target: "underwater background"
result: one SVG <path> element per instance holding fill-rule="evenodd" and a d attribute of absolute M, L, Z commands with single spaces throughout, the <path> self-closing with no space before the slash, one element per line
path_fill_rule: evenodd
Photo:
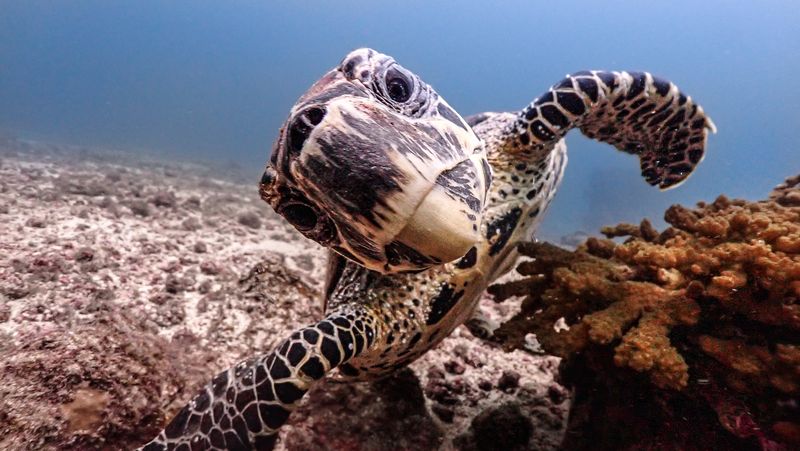
<path fill-rule="evenodd" d="M 519 110 L 565 74 L 583 69 L 646 70 L 671 80 L 703 106 L 720 131 L 709 139 L 707 156 L 693 176 L 679 188 L 661 194 L 640 179 L 637 160 L 572 132 L 568 137 L 570 162 L 563 185 L 538 235 L 556 241 L 576 231 L 596 232 L 601 225 L 650 216 L 661 226 L 660 213 L 671 203 L 689 204 L 724 193 L 732 197 L 763 198 L 778 181 L 800 171 L 796 141 L 800 123 L 800 3 L 793 1 L 732 2 L 704 1 L 640 2 L 636 1 L 372 2 L 361 1 L 241 2 L 183 1 L 5 1 L 0 1 L 0 132 L 21 138 L 166 155 L 172 158 L 213 160 L 242 167 L 256 183 L 278 129 L 298 95 L 353 48 L 367 46 L 391 55 L 435 87 L 462 116 L 483 111 Z"/>
<path fill-rule="evenodd" d="M 432 85 L 464 116 L 485 111 L 520 110 L 568 73 L 586 69 L 645 70 L 672 81 L 706 110 L 720 131 L 709 138 L 705 160 L 684 185 L 662 193 L 644 183 L 636 159 L 573 132 L 567 136 L 570 162 L 562 185 L 537 235 L 558 245 L 580 246 L 574 251 L 545 242 L 519 244 L 526 259 L 486 289 L 479 301 L 480 320 L 453 330 L 446 339 L 388 379 L 345 385 L 327 377 L 310 390 L 281 430 L 277 450 L 481 450 L 728 449 L 762 451 L 800 449 L 800 160 L 796 141 L 800 123 L 800 4 L 796 1 L 728 2 L 448 1 L 248 1 L 0 0 L 0 450 L 51 450 L 131 449 L 152 439 L 190 401 L 215 373 L 276 348 L 299 327 L 323 317 L 328 255 L 261 200 L 256 186 L 279 128 L 298 96 L 353 48 L 369 46 L 391 55 Z M 466 297 L 444 284 L 424 290 L 428 321 L 448 301 L 465 307 Z M 396 286 L 399 296 L 377 309 L 397 311 L 417 286 Z M 400 333 L 400 315 L 381 319 Z"/>

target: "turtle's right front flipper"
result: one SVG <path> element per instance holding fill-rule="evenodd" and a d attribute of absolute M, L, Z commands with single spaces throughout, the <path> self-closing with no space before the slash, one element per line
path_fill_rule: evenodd
<path fill-rule="evenodd" d="M 245 362 L 220 373 L 185 406 L 156 438 L 141 447 L 141 451 L 193 450 L 197 449 L 258 450 L 272 450 L 280 428 L 313 384 L 335 368 L 360 354 L 374 343 L 376 324 L 374 317 L 358 306 L 343 306 L 316 324 L 296 331 L 268 354 Z"/>
<path fill-rule="evenodd" d="M 569 75 L 520 112 L 511 130 L 516 146 L 525 149 L 547 151 L 571 129 L 576 126 L 588 137 L 614 145 L 617 149 L 639 156 L 642 174 L 648 183 L 666 189 L 675 186 L 687 178 L 704 156 L 707 133 L 716 129 L 701 107 L 680 91 L 673 83 L 644 72 L 583 71 Z"/>

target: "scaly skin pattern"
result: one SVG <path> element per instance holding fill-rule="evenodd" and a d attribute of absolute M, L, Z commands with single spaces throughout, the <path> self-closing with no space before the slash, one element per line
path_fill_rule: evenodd
<path fill-rule="evenodd" d="M 144 450 L 251 449 L 273 449 L 279 429 L 313 383 L 335 370 L 335 376 L 344 379 L 368 379 L 380 377 L 408 364 L 434 346 L 470 317 L 486 286 L 509 269 L 516 258 L 516 243 L 531 238 L 559 185 L 566 163 L 566 146 L 562 138 L 570 128 L 579 127 L 585 134 L 639 156 L 643 175 L 648 182 L 665 189 L 684 180 L 703 156 L 707 131 L 714 127 L 701 110 L 671 84 L 644 73 L 591 71 L 568 76 L 519 113 L 485 113 L 466 120 L 486 147 L 487 157 L 494 173 L 483 214 L 479 241 L 461 259 L 416 273 L 380 274 L 335 254 L 332 258 L 326 293 L 326 319 L 297 331 L 274 350 L 221 373 L 197 395 Z"/>

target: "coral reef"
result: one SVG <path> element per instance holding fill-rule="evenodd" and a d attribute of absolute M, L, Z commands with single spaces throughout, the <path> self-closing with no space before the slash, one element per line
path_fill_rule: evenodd
<path fill-rule="evenodd" d="M 703 449 L 733 447 L 740 449 L 784 449 L 800 447 L 800 208 L 800 175 L 786 180 L 766 201 L 751 202 L 720 197 L 710 204 L 701 203 L 693 210 L 675 204 L 664 213 L 670 227 L 660 233 L 646 220 L 639 225 L 625 224 L 602 229 L 607 239 L 590 238 L 573 253 L 545 243 L 524 243 L 519 251 L 533 260 L 522 262 L 516 270 L 527 278 L 489 288 L 498 302 L 515 295 L 525 296 L 520 312 L 493 334 L 509 349 L 526 347 L 532 332 L 546 352 L 562 357 L 562 380 L 577 389 L 564 449 L 597 449 L 598 442 L 610 449 Z M 621 244 L 611 238 L 627 237 Z"/>

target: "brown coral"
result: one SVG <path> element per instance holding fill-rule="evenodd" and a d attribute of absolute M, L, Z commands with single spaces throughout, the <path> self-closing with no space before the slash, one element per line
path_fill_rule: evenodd
<path fill-rule="evenodd" d="M 528 278 L 491 289 L 498 301 L 514 295 L 525 295 L 521 312 L 494 333 L 509 349 L 524 347 L 526 333 L 534 333 L 546 351 L 565 358 L 565 365 L 592 370 L 607 388 L 634 378 L 661 401 L 655 404 L 674 413 L 689 404 L 715 412 L 719 425 L 733 437 L 765 448 L 782 443 L 795 447 L 800 425 L 797 398 L 800 393 L 800 176 L 788 179 L 765 201 L 730 200 L 722 195 L 711 204 L 700 203 L 695 210 L 676 205 L 666 210 L 665 219 L 671 226 L 659 234 L 646 220 L 639 226 L 627 224 L 602 229 L 607 238 L 629 237 L 622 244 L 608 239 L 590 238 L 573 253 L 545 243 L 524 243 L 519 252 L 535 259 L 520 264 L 517 271 Z M 685 445 L 673 431 L 668 443 Z M 563 319 L 569 328 L 554 326 Z M 680 408 L 671 404 L 677 399 L 683 400 Z M 662 422 L 676 417 L 669 413 Z"/>

